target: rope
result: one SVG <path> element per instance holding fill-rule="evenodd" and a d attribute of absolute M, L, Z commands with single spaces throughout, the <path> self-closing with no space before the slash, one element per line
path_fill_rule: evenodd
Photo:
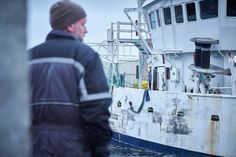
<path fill-rule="evenodd" d="M 145 100 L 146 97 L 146 101 L 150 101 L 150 97 L 148 91 L 149 90 L 145 90 L 144 92 L 142 101 L 140 107 L 139 105 L 138 111 L 135 111 L 132 106 L 130 109 L 131 111 L 135 113 L 140 113 L 143 108 Z"/>

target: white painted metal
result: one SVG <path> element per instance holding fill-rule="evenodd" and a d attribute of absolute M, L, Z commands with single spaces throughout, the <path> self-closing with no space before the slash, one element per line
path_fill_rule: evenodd
<path fill-rule="evenodd" d="M 156 66 L 157 72 L 157 86 L 159 91 L 149 90 L 150 101 L 146 101 L 140 113 L 135 113 L 131 110 L 138 110 L 141 104 L 144 92 L 144 89 L 124 88 L 113 88 L 113 102 L 110 110 L 112 115 L 110 120 L 112 129 L 116 132 L 144 140 L 177 148 L 214 155 L 234 157 L 236 153 L 236 114 L 233 113 L 236 109 L 236 43 L 236 17 L 226 17 L 226 4 L 227 0 L 218 0 L 219 6 L 218 17 L 204 20 L 200 18 L 199 7 L 199 0 L 171 0 L 167 1 L 163 0 L 154 0 L 144 2 L 143 11 L 149 13 L 159 10 L 161 26 L 154 29 L 150 30 L 153 48 L 149 47 L 147 49 L 150 58 L 149 63 L 152 67 L 152 71 Z M 205 69 L 197 71 L 190 70 L 190 65 L 194 63 L 193 54 L 195 47 L 194 43 L 189 40 L 194 37 L 205 37 L 219 40 L 219 45 L 211 45 L 211 53 L 210 60 L 211 64 L 222 68 L 217 70 Z M 194 2 L 196 6 L 196 14 L 197 20 L 192 22 L 187 22 L 186 7 L 186 3 Z M 182 5 L 183 11 L 184 23 L 175 23 L 174 5 Z M 164 7 L 171 7 L 172 25 L 164 25 L 163 12 Z M 127 16 L 141 35 L 141 31 L 128 14 Z M 222 75 L 227 67 L 232 74 L 231 76 Z M 167 68 L 170 68 L 170 78 L 167 77 Z M 135 9 L 126 9 L 126 12 L 131 11 L 138 11 Z M 153 107 L 153 112 L 148 112 L 149 107 Z M 146 40 L 141 36 L 142 42 Z M 152 76 L 152 82 L 156 79 Z"/>
<path fill-rule="evenodd" d="M 165 25 L 163 18 L 161 18 L 161 27 L 157 27 L 156 29 L 151 30 L 152 38 L 154 42 L 153 43 L 154 49 L 162 50 L 171 49 L 180 49 L 184 52 L 194 52 L 194 47 L 189 39 L 193 37 L 207 37 L 215 39 L 220 39 L 220 45 L 212 48 L 216 50 L 218 49 L 227 50 L 227 49 L 234 50 L 236 49 L 235 39 L 236 33 L 236 17 L 226 17 L 226 4 L 227 0 L 219 0 L 219 18 L 204 19 L 206 20 L 200 18 L 199 3 L 200 0 L 171 0 L 167 1 L 161 0 L 157 1 L 151 6 L 147 6 L 149 5 L 144 6 L 148 13 L 159 10 L 160 16 L 163 17 L 163 8 L 167 7 L 171 7 L 172 21 L 172 25 Z M 187 20 L 186 9 L 185 4 L 190 2 L 195 2 L 196 8 L 197 21 L 189 22 Z M 183 9 L 184 17 L 184 23 L 176 23 L 174 13 L 173 6 L 177 5 L 181 4 Z"/>
<path fill-rule="evenodd" d="M 142 101 L 144 90 L 128 88 L 113 88 L 113 104 L 111 108 L 112 117 L 119 117 L 110 119 L 114 131 L 122 134 L 149 141 L 182 149 L 216 155 L 227 156 L 234 156 L 236 153 L 235 144 L 236 146 L 236 114 L 234 114 L 236 107 L 236 97 L 220 95 L 201 94 L 155 91 L 149 91 L 150 101 L 145 103 L 141 113 L 133 113 L 130 109 L 129 102 L 132 102 L 133 110 L 138 110 Z M 211 121 L 211 115 L 219 115 L 219 121 Z M 148 107 L 152 107 L 154 111 L 153 113 L 148 112 Z M 183 116 L 178 116 L 179 111 L 183 113 Z M 121 102 L 121 107 L 118 107 L 118 102 Z"/>

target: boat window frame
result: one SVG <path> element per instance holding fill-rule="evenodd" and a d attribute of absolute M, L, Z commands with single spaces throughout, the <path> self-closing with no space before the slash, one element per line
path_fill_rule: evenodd
<path fill-rule="evenodd" d="M 195 2 L 190 2 L 192 3 L 187 3 L 185 4 L 186 12 L 187 20 L 188 22 L 192 22 L 197 21 L 197 13 L 196 6 Z M 191 15 L 190 17 L 188 10 L 188 5 L 190 5 L 193 4 L 194 5 L 195 18 L 192 18 L 194 15 Z M 191 17 L 192 19 L 189 18 Z"/>
<path fill-rule="evenodd" d="M 179 24 L 180 23 L 184 23 L 184 14 L 183 7 L 180 3 L 179 5 L 175 5 L 174 8 L 175 18 L 175 22 Z M 182 21 L 179 22 L 177 16 L 177 14 L 176 11 L 177 13 L 176 8 L 180 6 L 181 7 L 182 17 Z"/>
<path fill-rule="evenodd" d="M 157 24 L 157 26 L 161 27 L 161 23 L 160 14 L 160 9 L 158 9 L 154 12 L 156 12 Z"/>
<path fill-rule="evenodd" d="M 171 25 L 172 23 L 171 11 L 171 7 L 170 6 L 168 7 L 162 8 L 164 21 L 165 25 Z M 169 14 L 165 14 L 168 13 L 168 12 L 165 12 L 168 8 L 169 10 L 169 13 Z M 167 20 L 168 20 L 168 21 L 167 22 Z"/>
<path fill-rule="evenodd" d="M 226 3 L 226 16 L 230 18 L 235 18 L 236 16 L 236 2 L 232 0 L 227 0 Z M 235 15 L 231 16 L 228 14 L 229 8 L 227 7 L 231 7 L 234 5 L 230 4 L 232 5 L 229 4 L 228 6 L 228 2 L 231 1 L 235 3 L 234 7 L 235 5 L 235 12 L 233 14 Z"/>
<path fill-rule="evenodd" d="M 213 18 L 218 18 L 219 14 L 219 0 L 201 0 L 200 2 L 199 0 L 199 4 L 200 18 L 203 20 Z M 211 2 L 217 2 L 217 6 L 212 5 L 213 3 Z M 216 10 L 216 14 L 214 14 L 215 12 Z M 211 9 L 213 10 L 210 10 Z M 207 14 L 208 13 L 210 14 Z"/>
<path fill-rule="evenodd" d="M 157 28 L 157 24 L 156 21 L 157 23 L 156 18 L 156 11 L 152 11 L 148 13 L 149 21 L 151 29 L 153 30 Z M 153 16 L 152 17 L 152 15 L 153 15 Z"/>

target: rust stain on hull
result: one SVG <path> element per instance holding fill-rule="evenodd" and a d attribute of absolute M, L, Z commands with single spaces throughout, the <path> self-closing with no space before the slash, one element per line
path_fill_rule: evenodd
<path fill-rule="evenodd" d="M 210 123 L 209 130 L 209 153 L 212 154 L 216 154 L 217 152 L 217 148 L 219 136 L 220 135 L 219 133 L 219 129 L 220 123 L 215 121 L 211 121 Z"/>

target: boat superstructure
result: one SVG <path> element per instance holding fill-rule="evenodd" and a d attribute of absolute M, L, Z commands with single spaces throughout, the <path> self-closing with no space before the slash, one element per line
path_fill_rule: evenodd
<path fill-rule="evenodd" d="M 114 75 L 124 81 L 121 87 L 114 86 L 114 80 L 110 81 L 112 86 L 113 102 L 110 109 L 111 113 L 110 124 L 114 132 L 114 140 L 135 146 L 159 152 L 166 152 L 179 156 L 236 156 L 236 114 L 234 113 L 236 109 L 236 0 L 138 0 L 138 7 L 123 9 L 126 15 L 132 28 L 130 32 L 136 35 L 129 38 L 124 38 L 119 35 L 120 30 L 117 26 L 116 38 L 114 38 L 114 31 L 110 30 L 109 35 L 109 40 L 106 42 L 111 48 L 122 43 L 128 43 L 137 47 L 139 51 L 138 55 L 140 60 L 134 64 L 139 66 L 129 67 L 126 64 L 126 69 L 133 69 L 133 80 L 137 79 L 139 86 L 131 86 L 132 83 L 126 84 L 124 80 L 129 80 L 127 75 L 122 76 L 116 73 L 109 73 L 111 79 Z M 110 64 L 118 66 L 119 58 L 114 62 L 115 54 L 114 52 Z M 138 13 L 135 20 L 132 15 L 134 12 Z M 148 88 L 141 85 L 148 81 Z M 122 68 L 116 71 L 125 71 Z M 143 27 L 146 23 L 148 27 Z"/>

